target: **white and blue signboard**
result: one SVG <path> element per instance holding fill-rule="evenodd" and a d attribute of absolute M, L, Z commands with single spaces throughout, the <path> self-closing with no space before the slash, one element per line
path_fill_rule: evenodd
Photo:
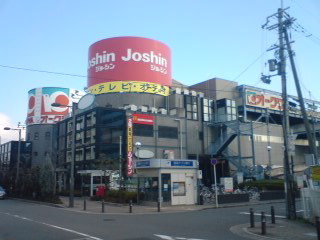
<path fill-rule="evenodd" d="M 138 168 L 176 168 L 174 169 L 180 168 L 185 169 L 185 168 L 189 169 L 196 168 L 196 160 L 179 160 L 159 159 L 150 159 L 148 160 L 141 160 L 135 161 L 135 167 Z"/>
<path fill-rule="evenodd" d="M 193 161 L 184 161 L 178 160 L 180 161 L 171 161 L 171 166 L 174 167 L 192 167 L 193 165 Z"/>
<path fill-rule="evenodd" d="M 150 161 L 137 161 L 136 163 L 136 167 L 139 167 L 137 168 L 142 167 L 150 167 Z"/>

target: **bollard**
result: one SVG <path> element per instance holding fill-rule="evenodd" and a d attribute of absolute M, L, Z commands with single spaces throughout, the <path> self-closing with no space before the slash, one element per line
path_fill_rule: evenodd
<path fill-rule="evenodd" d="M 315 217 L 315 222 L 317 234 L 317 239 L 320 240 L 320 224 L 319 217 Z"/>
<path fill-rule="evenodd" d="M 254 216 L 254 212 L 252 208 L 250 208 L 250 227 L 253 228 L 255 227 Z"/>
<path fill-rule="evenodd" d="M 84 198 L 83 205 L 83 210 L 86 211 L 86 198 Z"/>
<path fill-rule="evenodd" d="M 157 211 L 160 212 L 160 201 L 158 201 L 157 204 Z"/>
<path fill-rule="evenodd" d="M 132 200 L 130 200 L 129 203 L 129 213 L 132 213 Z"/>
<path fill-rule="evenodd" d="M 104 205 L 104 200 L 102 200 L 102 209 L 101 210 L 103 214 L 105 211 L 105 205 L 104 207 L 105 203 Z"/>
<path fill-rule="evenodd" d="M 271 223 L 274 224 L 275 224 L 275 213 L 274 208 L 275 207 L 271 206 Z"/>
<path fill-rule="evenodd" d="M 266 234 L 266 219 L 265 214 L 262 210 L 261 215 L 261 234 L 264 235 Z"/>

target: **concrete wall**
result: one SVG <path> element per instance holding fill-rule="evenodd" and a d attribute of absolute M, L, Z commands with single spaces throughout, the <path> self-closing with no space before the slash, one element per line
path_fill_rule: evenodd
<path fill-rule="evenodd" d="M 48 160 L 52 160 L 53 154 L 55 154 L 55 152 L 53 148 L 53 136 L 54 132 L 53 131 L 54 125 L 52 124 L 33 124 L 35 125 L 31 125 L 27 126 L 26 137 L 27 135 L 27 140 L 28 140 L 33 143 L 32 154 L 32 166 L 37 166 L 41 165 L 46 158 L 47 156 Z M 46 132 L 50 132 L 50 137 L 46 137 Z M 35 136 L 38 132 L 38 139 L 35 139 Z"/>

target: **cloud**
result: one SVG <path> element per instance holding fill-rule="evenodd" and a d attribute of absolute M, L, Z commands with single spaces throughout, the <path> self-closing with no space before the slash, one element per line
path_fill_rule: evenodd
<path fill-rule="evenodd" d="M 18 140 L 19 136 L 18 131 L 16 131 L 4 130 L 4 127 L 17 128 L 12 122 L 10 118 L 10 117 L 5 114 L 0 112 L 0 136 L 1 144 L 4 143 L 14 140 Z M 23 130 L 21 134 L 22 135 L 21 138 L 24 139 L 25 139 L 25 131 Z"/>

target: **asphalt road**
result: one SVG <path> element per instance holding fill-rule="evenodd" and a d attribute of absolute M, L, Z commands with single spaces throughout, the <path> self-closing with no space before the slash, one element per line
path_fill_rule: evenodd
<path fill-rule="evenodd" d="M 172 240 L 195 240 L 226 239 L 230 240 L 243 239 L 230 232 L 230 227 L 238 224 L 249 223 L 249 217 L 246 213 L 249 211 L 249 207 L 237 207 L 175 213 L 158 213 L 142 215 L 128 214 L 119 214 L 115 215 L 107 214 L 95 214 L 76 212 L 65 209 L 24 202 L 13 200 L 0 201 L 0 240 L 21 240 L 30 239 L 35 240 L 52 239 L 67 240 L 94 239 L 98 240 L 102 239 L 107 240 L 159 240 L 163 239 Z M 261 211 L 270 212 L 270 205 L 266 204 L 253 206 L 255 212 L 260 213 Z M 284 204 L 274 204 L 277 215 L 284 215 Z M 261 218 L 256 217 L 256 222 Z"/>

